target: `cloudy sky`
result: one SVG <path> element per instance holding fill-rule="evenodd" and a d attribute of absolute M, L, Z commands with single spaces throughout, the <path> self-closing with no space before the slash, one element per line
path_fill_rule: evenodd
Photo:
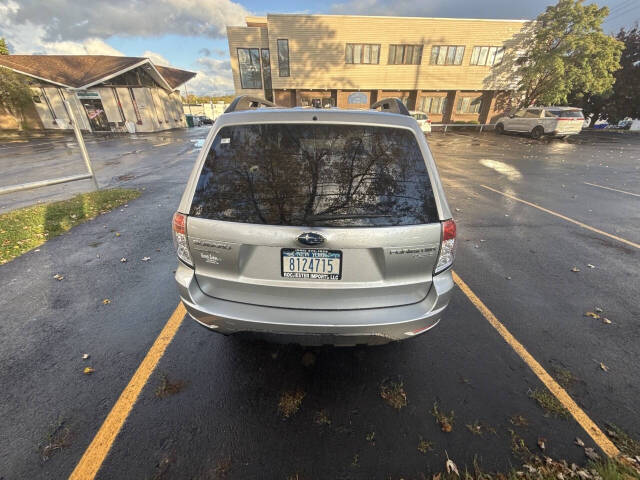
<path fill-rule="evenodd" d="M 352 0 L 333 1 L 311 0 L 304 2 L 293 0 L 245 0 L 238 2 L 227 0 L 115 0 L 92 2 L 73 0 L 0 0 L 0 37 L 5 37 L 13 54 L 100 54 L 150 57 L 157 64 L 173 66 L 199 72 L 188 84 L 189 90 L 202 95 L 233 93 L 225 25 L 242 25 L 245 15 L 263 15 L 267 13 L 318 13 L 450 17 L 497 18 L 532 19 L 556 0 Z M 607 5 L 612 12 L 604 26 L 606 32 L 617 32 L 621 26 L 632 26 L 640 21 L 640 0 L 599 0 L 597 5 Z"/>

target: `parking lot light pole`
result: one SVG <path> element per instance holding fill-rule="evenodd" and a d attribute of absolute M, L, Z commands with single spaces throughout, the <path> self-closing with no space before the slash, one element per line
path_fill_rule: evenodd
<path fill-rule="evenodd" d="M 92 179 L 96 190 L 99 190 L 99 186 L 85 145 L 82 134 L 79 127 L 78 123 L 72 108 L 68 100 L 65 100 L 64 102 L 67 108 L 71 121 L 77 141 L 81 151 L 81 153 L 89 173 Z"/>

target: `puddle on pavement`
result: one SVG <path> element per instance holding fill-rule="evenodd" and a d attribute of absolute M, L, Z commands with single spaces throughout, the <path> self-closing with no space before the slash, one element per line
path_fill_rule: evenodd
<path fill-rule="evenodd" d="M 206 139 L 203 138 L 199 139 L 192 139 L 191 142 L 195 145 L 193 145 L 195 149 L 200 149 L 203 147 L 205 140 Z"/>

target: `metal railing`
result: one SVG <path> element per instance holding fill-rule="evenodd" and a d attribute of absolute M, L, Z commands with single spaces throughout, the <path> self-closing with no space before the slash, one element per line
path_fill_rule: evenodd
<path fill-rule="evenodd" d="M 79 147 L 84 161 L 87 168 L 87 173 L 38 181 L 12 185 L 4 187 L 0 187 L 0 195 L 47 186 L 87 179 L 92 179 L 95 189 L 98 191 L 99 187 L 81 132 L 77 120 L 69 102 L 65 99 L 64 103 L 68 112 Z"/>
<path fill-rule="evenodd" d="M 488 127 L 495 128 L 495 124 L 488 124 L 466 123 L 458 123 L 448 124 L 436 123 L 432 123 L 431 126 L 434 127 L 443 127 L 443 132 L 446 133 L 448 128 L 463 127 L 467 128 L 471 127 L 475 128 L 479 128 L 479 132 L 481 132 Z"/>

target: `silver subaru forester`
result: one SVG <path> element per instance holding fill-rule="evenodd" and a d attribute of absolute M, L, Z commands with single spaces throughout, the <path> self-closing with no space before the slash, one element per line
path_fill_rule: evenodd
<path fill-rule="evenodd" d="M 415 336 L 436 326 L 448 304 L 453 286 L 451 270 L 454 258 L 456 230 L 435 165 L 423 132 L 398 99 L 384 99 L 368 110 L 283 108 L 254 97 L 238 97 L 213 125 L 192 172 L 173 221 L 173 235 L 179 261 L 175 277 L 183 304 L 196 321 L 217 333 L 245 334 L 275 341 L 314 345 L 380 344 Z"/>

